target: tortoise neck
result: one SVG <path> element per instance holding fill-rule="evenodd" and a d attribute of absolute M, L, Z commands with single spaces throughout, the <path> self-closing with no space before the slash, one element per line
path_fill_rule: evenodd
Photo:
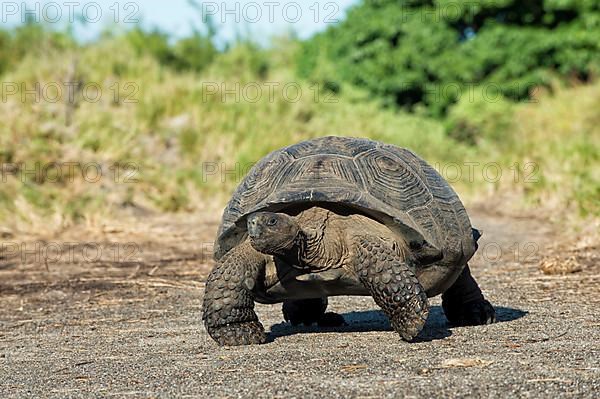
<path fill-rule="evenodd" d="M 293 240 L 293 244 L 290 249 L 279 255 L 284 260 L 289 264 L 296 268 L 305 269 L 309 267 L 303 260 L 303 255 L 308 245 L 307 240 L 307 235 L 301 229 Z"/>
<path fill-rule="evenodd" d="M 319 228 L 315 230 L 303 231 L 305 238 L 303 239 L 302 250 L 299 252 L 301 265 L 305 268 L 313 270 L 323 270 L 335 267 L 342 261 L 342 248 L 334 237 L 328 237 L 324 228 Z"/>
<path fill-rule="evenodd" d="M 320 248 L 321 246 L 321 241 L 318 231 L 309 232 L 300 230 L 294 240 L 294 244 L 291 249 L 281 256 L 287 262 L 294 267 L 305 270 L 314 268 L 314 261 L 318 259 L 321 252 Z"/>
<path fill-rule="evenodd" d="M 302 231 L 301 233 L 303 237 L 299 252 L 300 256 L 300 260 L 303 265 L 309 266 L 313 264 L 319 258 L 322 251 L 322 234 L 317 230 L 308 232 Z"/>

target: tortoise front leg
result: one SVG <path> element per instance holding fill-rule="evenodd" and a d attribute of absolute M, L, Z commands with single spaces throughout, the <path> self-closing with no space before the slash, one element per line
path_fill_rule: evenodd
<path fill-rule="evenodd" d="M 265 256 L 252 248 L 249 243 L 245 242 L 231 250 L 221 258 L 208 277 L 206 284 L 203 305 L 203 320 L 208 334 L 220 345 L 244 345 L 265 343 L 266 335 L 263 327 L 254 311 L 254 298 L 252 291 L 255 285 L 260 271 L 265 265 L 266 261 Z"/>
<path fill-rule="evenodd" d="M 381 240 L 375 237 L 361 237 L 356 244 L 357 254 L 355 269 L 361 282 L 369 289 L 375 301 L 389 318 L 392 326 L 404 340 L 409 341 L 419 334 L 425 323 L 428 315 L 428 303 L 425 291 L 408 265 L 410 260 L 400 256 Z"/>

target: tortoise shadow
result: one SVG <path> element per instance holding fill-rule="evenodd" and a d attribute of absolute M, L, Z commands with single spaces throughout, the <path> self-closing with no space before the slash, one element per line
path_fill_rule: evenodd
<path fill-rule="evenodd" d="M 393 331 L 388 319 L 382 311 L 378 310 L 369 310 L 367 311 L 355 311 L 342 314 L 347 324 L 343 326 L 335 327 L 303 326 L 293 326 L 288 322 L 283 322 L 272 325 L 270 329 L 269 338 L 269 342 L 281 337 L 297 334 L 314 333 L 341 333 L 364 332 Z M 446 319 L 441 306 L 431 306 L 427 321 L 423 329 L 414 340 L 414 342 L 429 342 L 446 338 L 452 336 L 452 329 L 457 328 L 469 328 L 467 327 L 454 327 L 449 324 Z M 496 323 L 509 322 L 523 317 L 529 313 L 523 310 L 498 306 L 499 307 L 495 307 L 496 313 Z"/>

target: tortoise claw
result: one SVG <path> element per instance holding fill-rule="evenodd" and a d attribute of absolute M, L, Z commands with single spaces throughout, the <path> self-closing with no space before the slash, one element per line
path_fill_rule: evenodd
<path fill-rule="evenodd" d="M 263 327 L 261 323 L 257 321 L 229 324 L 224 326 L 211 328 L 208 331 L 210 336 L 221 346 L 235 346 L 242 345 L 261 344 L 266 342 L 266 335 Z"/>

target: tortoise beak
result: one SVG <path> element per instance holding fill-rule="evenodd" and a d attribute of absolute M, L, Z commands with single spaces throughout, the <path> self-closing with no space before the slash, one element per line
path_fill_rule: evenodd
<path fill-rule="evenodd" d="M 247 222 L 247 229 L 248 233 L 251 238 L 257 238 L 262 232 L 262 228 L 258 222 L 259 216 L 260 215 L 253 214 L 248 217 Z"/>

